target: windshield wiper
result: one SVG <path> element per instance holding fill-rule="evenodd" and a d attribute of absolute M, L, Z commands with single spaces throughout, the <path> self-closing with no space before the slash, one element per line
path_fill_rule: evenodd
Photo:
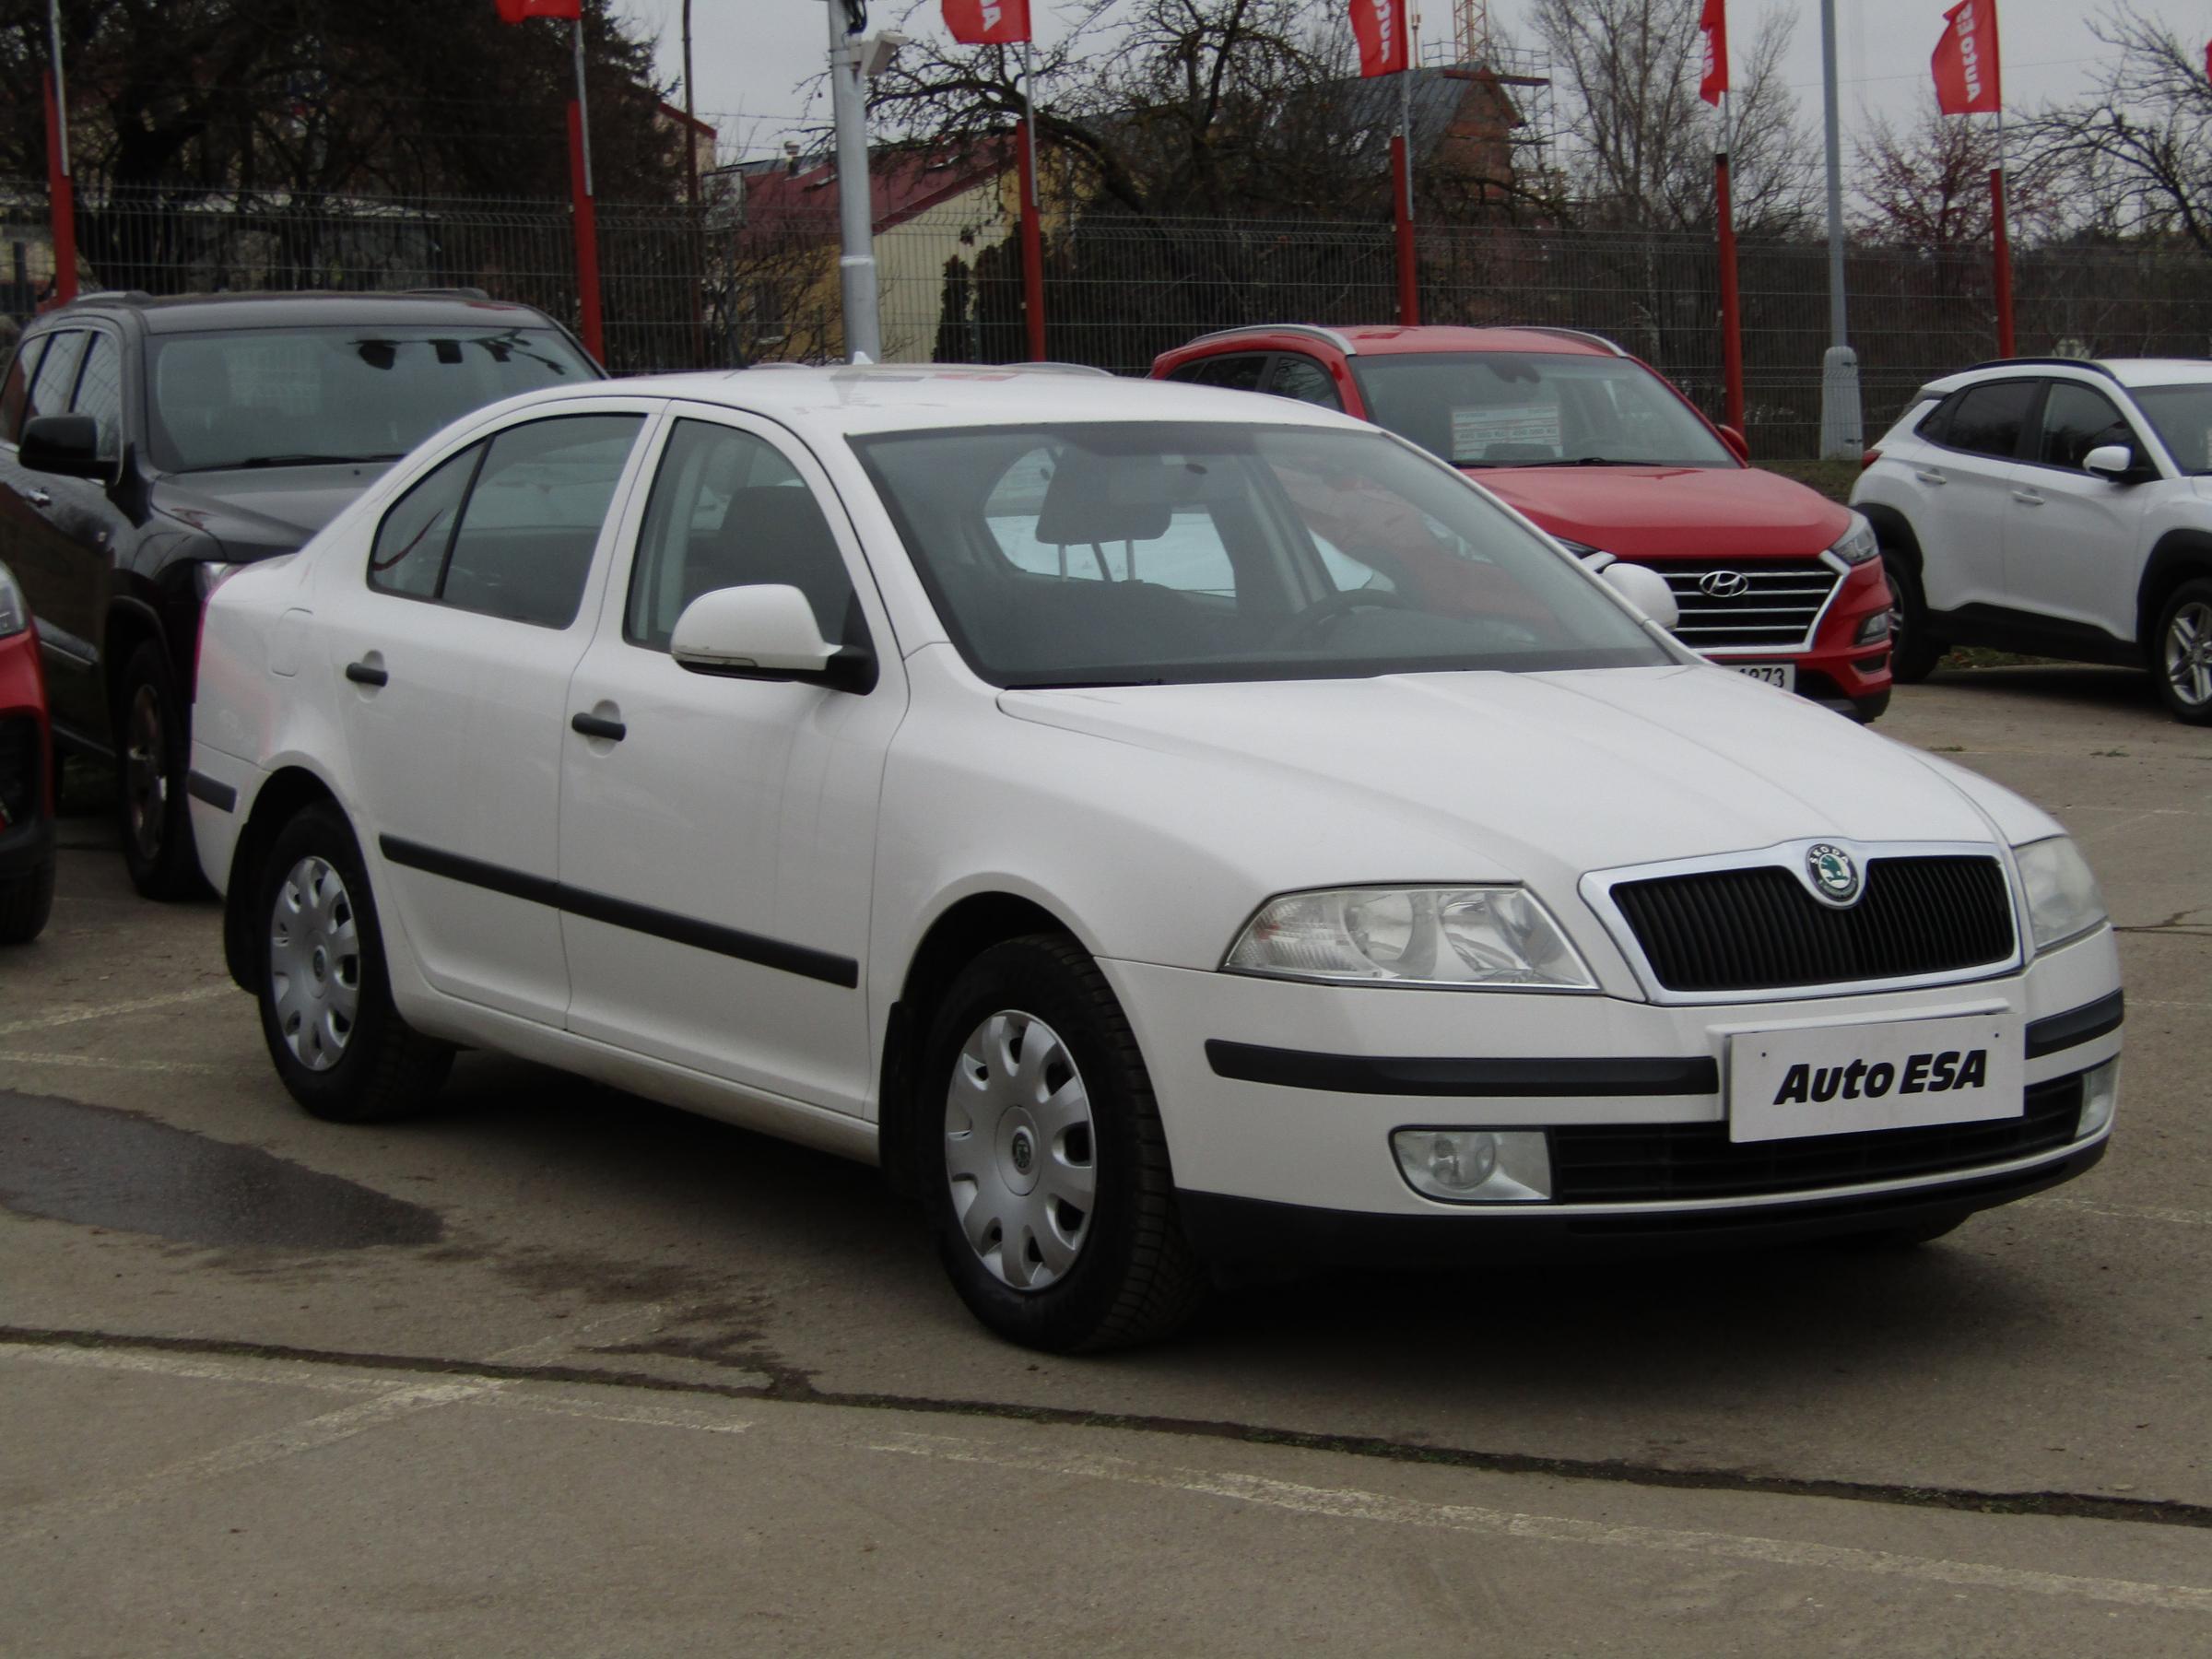
<path fill-rule="evenodd" d="M 1543 467 L 1612 465 L 1654 465 L 1654 463 L 1598 455 L 1590 455 L 1575 458 L 1555 459 L 1505 464 L 1534 468 Z"/>
<path fill-rule="evenodd" d="M 184 469 L 194 473 L 222 470 L 239 470 L 296 465 L 363 464 L 389 462 L 402 458 L 404 451 L 385 453 L 345 454 L 298 453 L 255 456 Z"/>

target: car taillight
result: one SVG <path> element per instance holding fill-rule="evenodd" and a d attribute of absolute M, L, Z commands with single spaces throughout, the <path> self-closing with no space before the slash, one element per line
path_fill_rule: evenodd
<path fill-rule="evenodd" d="M 1877 448 L 1869 448 L 1864 452 L 1862 459 L 1862 471 L 1869 468 L 1880 458 L 1881 451 Z"/>

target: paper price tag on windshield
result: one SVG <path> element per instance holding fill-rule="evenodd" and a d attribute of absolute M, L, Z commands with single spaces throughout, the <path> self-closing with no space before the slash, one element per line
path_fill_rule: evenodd
<path fill-rule="evenodd" d="M 1488 406 L 1452 409 L 1452 457 L 1454 462 L 1552 458 L 1558 454 L 1560 439 L 1560 412 L 1557 404 L 1520 406 Z M 1488 453 L 1495 445 L 1517 446 L 1508 456 L 1492 455 Z M 1545 451 L 1542 456 L 1527 453 L 1532 447 Z"/>

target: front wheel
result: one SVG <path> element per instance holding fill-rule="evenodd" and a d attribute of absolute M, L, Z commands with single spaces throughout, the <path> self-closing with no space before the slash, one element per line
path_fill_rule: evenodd
<path fill-rule="evenodd" d="M 453 1050 L 407 1026 L 392 1002 L 377 915 L 359 845 L 340 812 L 324 802 L 302 809 L 276 835 L 253 888 L 257 997 L 266 1045 L 284 1086 L 312 1115 L 331 1121 L 363 1124 L 422 1111 L 434 1100 L 451 1065 Z"/>
<path fill-rule="evenodd" d="M 1065 935 L 1039 935 L 997 945 L 975 959 L 954 982 L 933 1021 L 919 1085 L 923 1176 L 945 1265 L 961 1298 L 983 1324 L 1015 1343 L 1055 1352 L 1099 1351 L 1160 1338 L 1184 1324 L 1204 1295 L 1205 1277 L 1177 1221 L 1165 1136 L 1147 1072 L 1127 1020 L 1095 962 Z"/>
<path fill-rule="evenodd" d="M 1885 576 L 1890 597 L 1891 619 L 1891 675 L 1898 683 L 1912 684 L 1924 681 L 1947 650 L 1944 642 L 1930 637 L 1924 598 L 1917 574 L 1897 555 L 1886 550 L 1882 557 Z"/>
<path fill-rule="evenodd" d="M 2151 665 L 2163 700 L 2174 717 L 2192 725 L 2212 723 L 2212 580 L 2198 579 L 2185 582 L 2168 599 L 2158 627 Z"/>
<path fill-rule="evenodd" d="M 50 916 L 55 888 L 56 854 L 51 845 L 37 865 L 12 877 L 0 877 L 0 945 L 18 945 L 31 942 L 42 931 Z"/>
<path fill-rule="evenodd" d="M 147 639 L 126 659 L 115 705 L 119 807 L 124 852 L 130 877 L 141 895 L 161 900 L 186 897 L 202 890 L 184 786 L 188 745 L 183 710 L 174 686 L 166 653 L 158 642 Z"/>

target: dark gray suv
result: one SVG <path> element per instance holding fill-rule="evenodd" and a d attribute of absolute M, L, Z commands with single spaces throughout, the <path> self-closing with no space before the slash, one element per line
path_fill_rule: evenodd
<path fill-rule="evenodd" d="M 199 614 L 206 596 L 233 566 L 295 550 L 394 462 L 451 420 L 512 394 L 605 378 L 571 334 L 535 309 L 452 290 L 404 295 L 316 293 L 155 298 L 139 293 L 97 293 L 39 317 L 26 328 L 0 386 L 0 561 L 14 570 L 37 619 L 57 746 L 116 759 L 125 860 L 141 893 L 170 898 L 198 883 L 183 792 Z"/>

